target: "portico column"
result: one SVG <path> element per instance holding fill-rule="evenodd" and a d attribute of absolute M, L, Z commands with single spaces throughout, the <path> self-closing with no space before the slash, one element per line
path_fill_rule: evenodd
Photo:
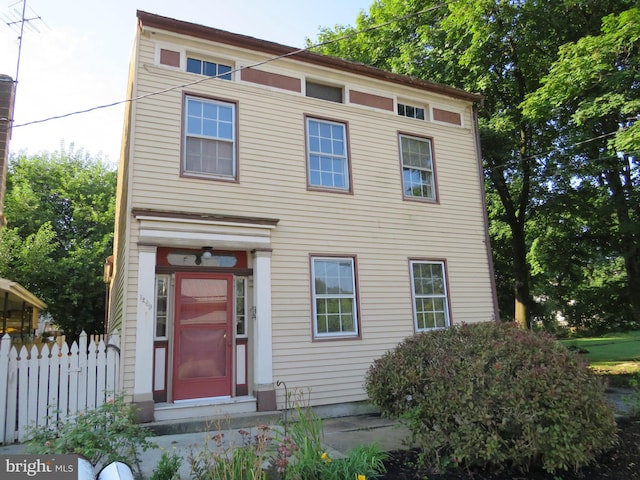
<path fill-rule="evenodd" d="M 254 363 L 253 367 L 254 381 L 254 394 L 257 400 L 257 411 L 264 411 L 277 410 L 275 390 L 273 380 L 272 355 L 271 277 L 271 249 L 258 249 L 253 251 L 254 300 L 255 316 L 253 323 L 253 343 Z"/>
<path fill-rule="evenodd" d="M 136 331 L 136 349 L 134 383 L 133 401 L 138 408 L 138 416 L 142 422 L 152 421 L 154 412 L 153 389 L 152 381 L 153 363 L 154 314 L 155 310 L 155 280 L 156 246 L 138 245 L 138 285 Z"/>

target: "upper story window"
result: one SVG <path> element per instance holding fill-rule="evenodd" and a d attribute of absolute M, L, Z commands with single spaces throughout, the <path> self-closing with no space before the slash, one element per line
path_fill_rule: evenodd
<path fill-rule="evenodd" d="M 444 262 L 438 261 L 411 261 L 411 279 L 414 308 L 414 318 L 416 331 L 450 327 L 450 322 Z"/>
<path fill-rule="evenodd" d="M 398 115 L 416 119 L 425 120 L 425 108 L 399 103 L 397 105 L 397 113 Z"/>
<path fill-rule="evenodd" d="M 346 191 L 350 191 L 349 168 L 349 162 L 347 148 L 347 131 L 346 124 L 332 121 L 306 118 L 307 139 L 308 175 L 309 186 Z"/>
<path fill-rule="evenodd" d="M 184 123 L 184 132 L 183 173 L 195 175 L 235 180 L 237 171 L 236 162 L 236 105 L 232 103 L 186 96 L 185 100 Z"/>
<path fill-rule="evenodd" d="M 400 151 L 402 164 L 403 184 L 403 192 L 405 197 L 432 200 L 436 200 L 436 194 L 435 177 L 432 153 L 432 147 L 431 140 L 422 138 L 412 137 L 405 135 L 400 135 Z"/>
<path fill-rule="evenodd" d="M 351 257 L 313 257 L 312 262 L 312 280 L 314 336 L 319 337 L 358 336 L 357 306 L 355 272 L 355 259 Z"/>
<path fill-rule="evenodd" d="M 343 89 L 339 87 L 322 84 L 315 83 L 310 81 L 306 81 L 306 96 L 339 103 L 343 103 Z"/>
<path fill-rule="evenodd" d="M 208 76 L 216 76 L 219 78 L 227 80 L 232 80 L 231 76 L 232 66 L 206 61 L 190 57 L 188 57 L 186 68 L 187 72 Z"/>

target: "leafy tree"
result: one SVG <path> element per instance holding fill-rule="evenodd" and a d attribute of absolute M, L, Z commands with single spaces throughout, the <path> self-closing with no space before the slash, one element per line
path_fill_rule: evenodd
<path fill-rule="evenodd" d="M 34 156 L 12 156 L 9 163 L 5 204 L 7 227 L 2 230 L 0 245 L 0 275 L 17 281 L 44 300 L 53 319 L 69 335 L 77 335 L 83 330 L 92 333 L 102 333 L 105 313 L 105 288 L 102 278 L 104 261 L 112 250 L 115 203 L 116 172 L 99 158 L 93 159 L 81 151 L 75 153 L 72 146 L 69 152 L 42 153 Z"/>
<path fill-rule="evenodd" d="M 501 312 L 503 317 L 514 317 L 522 325 L 529 325 L 531 300 L 530 285 L 530 267 L 527 256 L 532 240 L 528 223 L 539 214 L 548 196 L 547 185 L 549 171 L 545 157 L 539 155 L 553 147 L 554 133 L 546 120 L 523 116 L 522 101 L 540 87 L 540 80 L 555 60 L 560 45 L 599 31 L 601 17 L 629 7 L 633 2 L 626 0 L 460 0 L 443 4 L 433 0 L 377 0 L 370 8 L 369 13 L 360 12 L 355 28 L 338 26 L 333 29 L 322 29 L 318 39 L 325 43 L 319 48 L 322 53 L 338 56 L 397 72 L 452 85 L 483 94 L 486 99 L 480 111 L 480 127 L 486 182 L 495 196 L 489 199 L 500 204 L 490 207 L 491 221 L 508 227 L 508 233 L 502 228 L 493 229 L 500 232 L 500 252 L 495 263 L 498 269 L 510 266 L 511 272 L 498 271 L 498 279 L 511 278 L 510 292 L 500 292 L 501 299 L 514 298 L 514 308 Z M 504 255 L 504 244 L 508 239 L 511 252 L 508 259 Z M 347 37 L 333 44 L 329 41 Z M 365 32 L 356 35 L 357 29 Z"/>
<path fill-rule="evenodd" d="M 561 48 L 559 57 L 542 81 L 542 87 L 527 98 L 524 111 L 531 119 L 544 119 L 555 134 L 554 142 L 561 153 L 550 159 L 563 174 L 565 181 L 562 189 L 554 194 L 591 201 L 571 203 L 579 213 L 585 204 L 600 221 L 592 219 L 586 228 L 583 237 L 593 250 L 605 253 L 610 271 L 601 271 L 600 283 L 610 286 L 612 278 L 621 281 L 620 271 L 624 271 L 627 294 L 621 305 L 630 305 L 634 326 L 640 325 L 640 159 L 640 83 L 640 9 L 636 7 L 604 18 L 599 35 L 586 36 Z M 603 253 L 591 256 L 596 262 L 603 257 Z M 556 183 L 551 187 L 556 191 L 561 184 Z"/>

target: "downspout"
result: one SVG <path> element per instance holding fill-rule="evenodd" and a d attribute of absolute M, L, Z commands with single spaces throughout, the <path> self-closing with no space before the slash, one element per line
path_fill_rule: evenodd
<path fill-rule="evenodd" d="M 493 299 L 494 321 L 499 321 L 499 309 L 497 297 L 497 291 L 495 277 L 495 273 L 489 231 L 489 224 L 485 188 L 485 182 L 481 150 L 481 145 L 478 121 L 478 107 L 477 103 L 473 103 L 472 110 L 473 123 L 476 153 L 481 190 L 481 203 L 482 203 L 485 239 L 485 245 L 487 252 L 487 258 L 489 271 L 491 282 L 491 290 Z"/>

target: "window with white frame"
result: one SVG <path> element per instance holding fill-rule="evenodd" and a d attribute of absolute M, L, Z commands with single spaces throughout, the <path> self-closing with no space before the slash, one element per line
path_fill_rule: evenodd
<path fill-rule="evenodd" d="M 346 124 L 331 121 L 307 118 L 307 146 L 309 187 L 314 187 L 349 191 L 350 187 L 349 174 L 349 162 L 347 149 Z"/>
<path fill-rule="evenodd" d="M 350 257 L 313 257 L 312 262 L 312 280 L 314 335 L 317 338 L 327 337 L 358 336 L 357 303 L 355 273 L 355 259 Z"/>
<path fill-rule="evenodd" d="M 167 338 L 169 303 L 169 298 L 168 294 L 169 290 L 169 275 L 157 275 L 156 280 L 155 303 L 156 307 L 155 312 L 155 317 L 154 340 L 163 340 Z"/>
<path fill-rule="evenodd" d="M 445 328 L 450 326 L 447 290 L 444 261 L 420 261 L 416 260 L 410 262 L 411 268 L 411 280 L 414 309 L 414 319 L 416 331 L 420 331 L 432 329 Z"/>
<path fill-rule="evenodd" d="M 400 135 L 400 149 L 402 165 L 403 183 L 403 188 L 404 196 L 407 197 L 431 200 L 436 200 L 436 189 L 431 140 L 423 138 L 413 137 L 405 135 Z"/>
<path fill-rule="evenodd" d="M 398 115 L 421 120 L 425 120 L 425 109 L 422 107 L 415 106 L 407 104 L 399 103 L 397 105 L 397 113 Z"/>
<path fill-rule="evenodd" d="M 192 73 L 220 78 L 226 80 L 232 80 L 231 75 L 232 67 L 228 65 L 203 60 L 187 56 L 186 71 Z"/>
<path fill-rule="evenodd" d="M 236 160 L 236 105 L 233 103 L 188 96 L 185 98 L 184 125 L 184 134 L 183 173 L 193 175 L 235 180 L 237 171 Z"/>

